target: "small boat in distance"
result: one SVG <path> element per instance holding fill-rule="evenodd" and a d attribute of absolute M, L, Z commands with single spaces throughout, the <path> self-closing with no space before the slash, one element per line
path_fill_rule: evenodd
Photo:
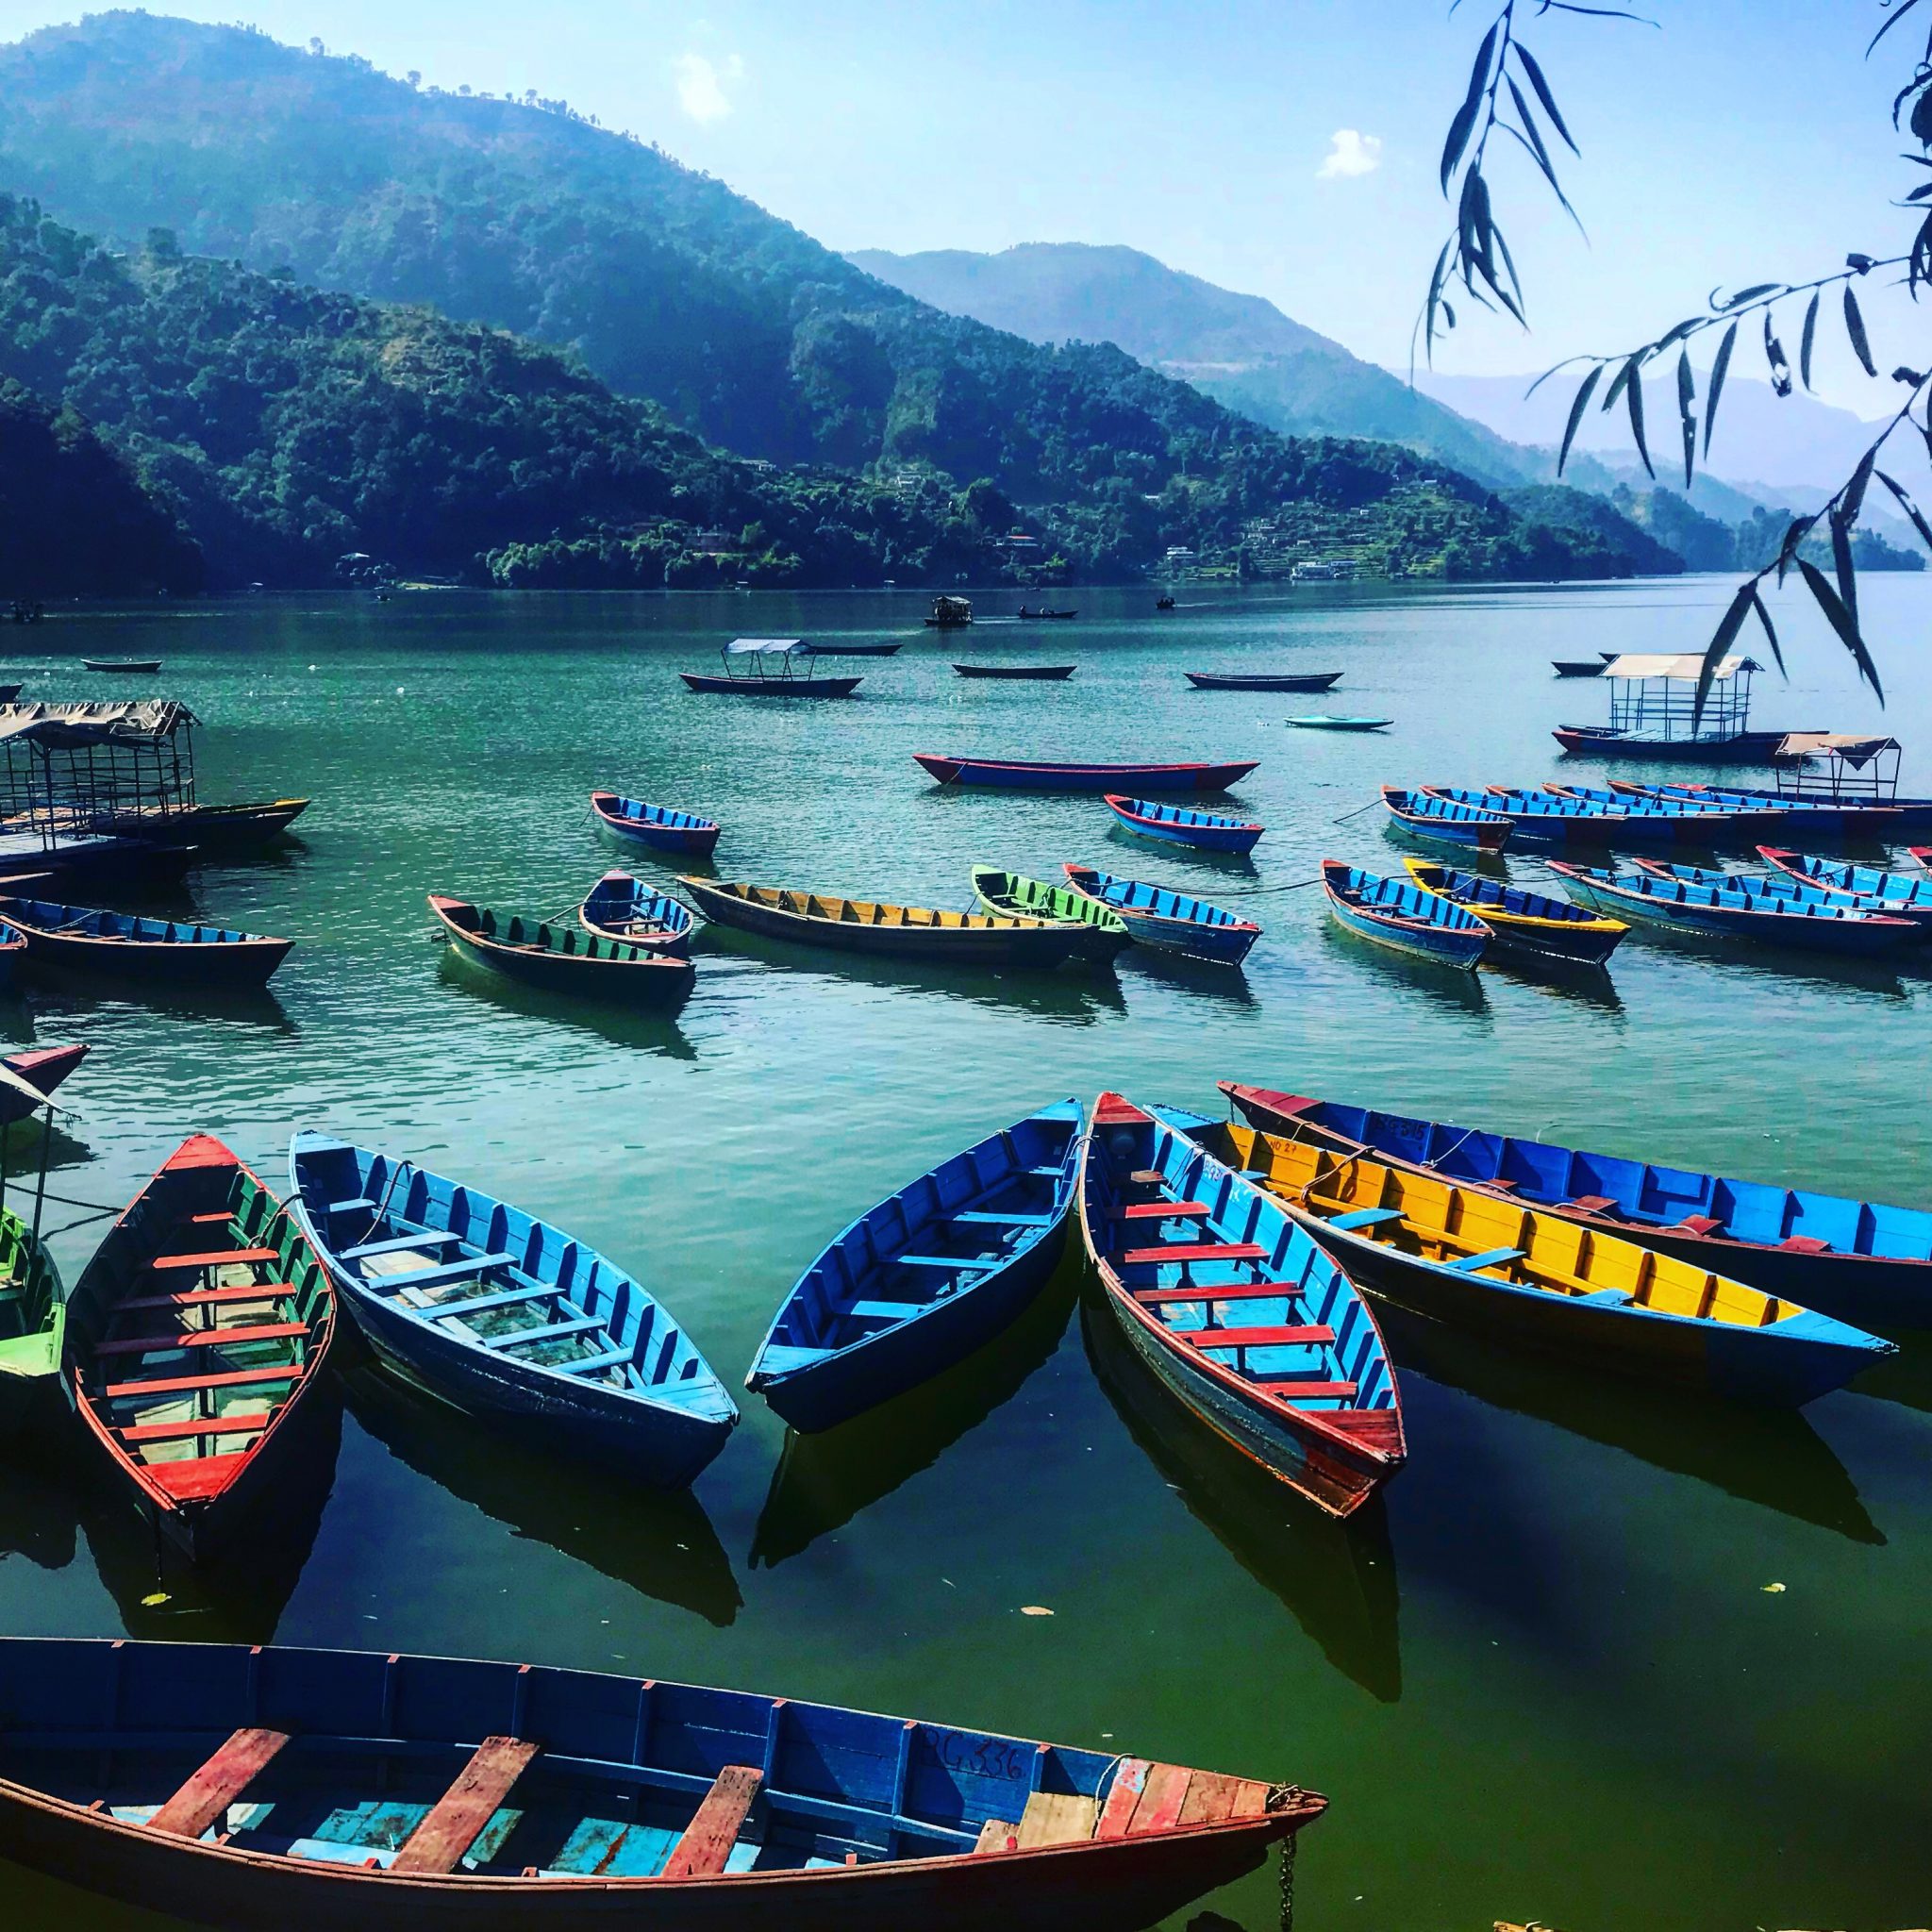
<path fill-rule="evenodd" d="M 914 759 L 937 783 L 1018 790 L 1073 792 L 1197 793 L 1225 791 L 1258 767 L 1258 760 L 1224 763 L 1069 763 L 1057 761 L 1000 760 L 914 753 Z"/>
<path fill-rule="evenodd" d="M 738 639 L 724 644 L 720 654 L 725 669 L 724 675 L 678 673 L 691 691 L 758 697 L 849 698 L 863 679 L 857 677 L 823 677 L 812 675 L 811 666 L 817 654 L 813 646 L 802 640 Z"/>
<path fill-rule="evenodd" d="M 1218 963 L 1240 966 L 1262 933 L 1259 925 L 1197 898 L 1149 883 L 1123 878 L 1079 862 L 1066 862 L 1062 868 L 1074 891 L 1116 913 L 1136 941 Z"/>
<path fill-rule="evenodd" d="M 1115 794 L 1105 794 L 1104 802 L 1124 828 L 1136 835 L 1163 842 L 1214 852 L 1247 855 L 1264 835 L 1264 825 L 1196 809 Z"/>
<path fill-rule="evenodd" d="M 1188 671 L 1183 674 L 1195 689 L 1208 690 L 1316 693 L 1327 691 L 1341 678 L 1342 672 L 1261 674 L 1207 673 Z"/>
<path fill-rule="evenodd" d="M 1176 608 L 1175 599 L 1170 594 L 1163 594 L 1157 598 L 1155 608 L 1158 611 L 1172 611 Z"/>
<path fill-rule="evenodd" d="M 930 613 L 924 620 L 925 626 L 945 629 L 969 627 L 974 622 L 971 601 L 960 596 L 941 594 L 935 597 Z"/>
<path fill-rule="evenodd" d="M 25 964 L 32 971 L 75 971 L 167 989 L 265 984 L 291 949 L 292 941 L 185 922 L 132 915 L 35 899 L 0 895 L 0 920 L 25 936 Z"/>
<path fill-rule="evenodd" d="M 1552 660 L 1555 674 L 1557 677 L 1566 678 L 1600 677 L 1603 674 L 1606 660 L 1601 658 L 1591 660 Z"/>
<path fill-rule="evenodd" d="M 1379 731 L 1392 724 L 1392 719 L 1357 714 L 1300 714 L 1287 716 L 1283 722 L 1288 725 L 1300 728 L 1350 732 Z"/>
<path fill-rule="evenodd" d="M 708 857 L 714 851 L 721 830 L 718 822 L 689 812 L 628 798 L 605 791 L 594 791 L 591 795 L 591 809 L 605 828 L 617 838 L 654 849 L 689 857 Z"/>
<path fill-rule="evenodd" d="M 1346 929 L 1383 945 L 1439 963 L 1474 971 L 1493 936 L 1492 928 L 1464 906 L 1407 882 L 1369 873 L 1331 858 L 1321 861 L 1321 877 L 1331 916 Z"/>
<path fill-rule="evenodd" d="M 1116 1932 L 1161 1920 L 1261 1866 L 1269 1851 L 1321 1816 L 1327 1800 L 1298 1788 L 1133 1757 L 1110 1740 L 1091 1751 L 794 1700 L 546 1666 L 261 1645 L 66 1639 L 0 1639 L 0 1701 L 10 1720 L 0 1751 L 0 1856 L 128 1905 L 251 1932 L 341 1925 L 367 1932 L 584 1932 L 621 1925 L 665 1931 L 797 1932 L 916 1926 L 923 1932 Z M 291 1833 L 290 1807 L 316 1822 L 314 1837 Z"/>
<path fill-rule="evenodd" d="M 1603 965 L 1630 928 L 1624 921 L 1602 916 L 1575 905 L 1422 858 L 1407 857 L 1403 863 L 1412 882 L 1426 891 L 1456 901 L 1472 910 L 1492 929 L 1492 942 L 1488 957 L 1511 954 L 1538 960 L 1555 959 L 1589 965 Z"/>
<path fill-rule="evenodd" d="M 1064 681 L 1072 676 L 1076 667 L 1073 665 L 1040 665 L 1024 664 L 1004 665 L 972 664 L 954 662 L 952 668 L 962 678 L 1050 681 Z"/>
<path fill-rule="evenodd" d="M 579 907 L 579 923 L 587 933 L 675 958 L 687 959 L 694 923 L 690 909 L 673 896 L 656 892 L 629 873 L 615 868 L 604 874 Z"/>
<path fill-rule="evenodd" d="M 1071 608 L 1064 610 L 1049 608 L 1029 610 L 1024 604 L 1016 614 L 1016 621 L 1070 621 L 1077 617 L 1077 610 Z"/>
<path fill-rule="evenodd" d="M 861 643 L 841 641 L 815 644 L 812 648 L 815 656 L 838 658 L 887 658 L 896 655 L 903 647 L 903 639 L 894 641 Z"/>
<path fill-rule="evenodd" d="M 1073 1201 L 1083 1119 L 1079 1103 L 1070 1098 L 1029 1115 L 941 1163 L 848 1225 L 805 1272 L 781 1306 L 753 1361 L 745 1385 L 801 1432 L 822 1431 L 924 1382 L 991 1341 L 1030 1306 L 1055 1270 Z"/>
<path fill-rule="evenodd" d="M 1446 799 L 1430 792 L 1383 785 L 1380 789 L 1381 801 L 1400 827 L 1413 836 L 1469 848 L 1500 853 L 1507 843 L 1513 829 L 1512 822 L 1501 813 Z"/>
<path fill-rule="evenodd" d="M 690 991 L 695 973 L 689 959 L 567 926 L 504 914 L 442 894 L 429 894 L 428 906 L 458 955 L 502 976 L 540 990 L 632 1005 L 661 1005 L 681 1001 Z"/>
<path fill-rule="evenodd" d="M 1122 917 L 1103 904 L 1071 889 L 991 867 L 974 866 L 971 874 L 976 899 L 989 913 L 998 916 L 1031 919 L 1091 929 L 1093 957 L 1109 960 L 1132 941 Z"/>
<path fill-rule="evenodd" d="M 83 658 L 81 661 L 83 668 L 95 673 L 116 675 L 142 675 L 158 673 L 162 664 L 161 659 L 122 659 Z"/>

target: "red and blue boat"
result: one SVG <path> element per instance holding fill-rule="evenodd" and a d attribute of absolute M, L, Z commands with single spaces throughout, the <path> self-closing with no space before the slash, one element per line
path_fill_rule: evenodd
<path fill-rule="evenodd" d="M 1606 807 L 1589 799 L 1567 797 L 1546 789 L 1514 790 L 1498 787 L 1468 788 L 1424 788 L 1427 791 L 1445 800 L 1496 812 L 1511 823 L 1516 842 L 1544 845 L 1653 845 L 1674 843 L 1682 836 L 1682 812 L 1658 804 L 1634 800 L 1620 808 Z"/>
<path fill-rule="evenodd" d="M 1240 965 L 1261 934 L 1260 926 L 1205 901 L 1147 882 L 1125 879 L 1077 862 L 1064 862 L 1063 871 L 1073 891 L 1117 914 L 1135 941 L 1221 963 Z"/>
<path fill-rule="evenodd" d="M 1774 846 L 1759 846 L 1758 856 L 1782 874 L 1832 897 L 1932 926 L 1932 880 L 1877 868 L 1813 857 Z"/>
<path fill-rule="evenodd" d="M 683 857 L 711 855 L 722 831 L 718 822 L 692 813 L 632 799 L 606 791 L 594 791 L 591 795 L 591 809 L 608 831 L 625 841 Z"/>
<path fill-rule="evenodd" d="M 1493 937 L 1493 928 L 1465 906 L 1406 881 L 1372 874 L 1330 858 L 1321 865 L 1322 882 L 1331 914 L 1342 927 L 1374 942 L 1440 963 L 1474 971 Z"/>
<path fill-rule="evenodd" d="M 1727 873 L 1684 865 L 1670 865 L 1641 858 L 1632 861 L 1639 870 L 1659 878 L 1675 879 L 1691 886 L 1708 888 L 1740 896 L 1755 905 L 1780 904 L 1875 913 L 1911 923 L 1923 936 L 1932 936 L 1932 904 L 1915 908 L 1879 899 L 1834 892 L 1802 875 L 1779 871 L 1769 876 Z"/>
<path fill-rule="evenodd" d="M 1483 808 L 1457 803 L 1430 792 L 1384 785 L 1379 789 L 1382 802 L 1400 827 L 1416 837 L 1479 850 L 1500 853 L 1507 844 L 1513 829 L 1512 822 L 1499 812 Z"/>
<path fill-rule="evenodd" d="M 1085 1245 L 1105 1287 L 1109 1310 L 1134 1354 L 1176 1400 L 1233 1447 L 1331 1515 L 1345 1516 L 1361 1507 L 1407 1458 L 1399 1390 L 1376 1324 L 1350 1275 L 1283 1208 L 1188 1138 L 1188 1117 L 1145 1108 L 1108 1091 L 1096 1100 L 1080 1168 L 1079 1205 Z"/>
<path fill-rule="evenodd" d="M 983 1347 L 1011 1324 L 1039 1295 L 1058 1263 L 1074 1198 L 1082 1108 L 1070 1099 L 1046 1107 L 941 1163 L 848 1225 L 801 1276 L 781 1307 L 758 1352 L 745 1383 L 800 1432 L 821 1431 L 916 1387 Z"/>
<path fill-rule="evenodd" d="M 1775 810 L 1777 837 L 1792 839 L 1810 838 L 1894 842 L 1915 833 L 1932 829 L 1932 800 L 1840 797 L 1758 791 L 1703 785 L 1640 785 L 1630 781 L 1611 780 L 1609 789 L 1622 796 L 1675 798 L 1716 804 L 1741 810 Z"/>
<path fill-rule="evenodd" d="M 1669 796 L 1636 797 L 1614 789 L 1554 783 L 1537 790 L 1554 796 L 1577 800 L 1591 810 L 1621 816 L 1635 809 L 1647 818 L 1658 812 L 1676 821 L 1682 841 L 1710 845 L 1734 840 L 1748 841 L 1784 829 L 1785 807 L 1777 806 L 1757 807 L 1713 800 Z"/>
<path fill-rule="evenodd" d="M 1262 824 L 1189 808 L 1108 793 L 1104 801 L 1125 830 L 1148 839 L 1215 852 L 1243 855 L 1252 851 L 1266 830 Z"/>
<path fill-rule="evenodd" d="M 914 754 L 915 761 L 939 784 L 1017 790 L 1091 793 L 1210 793 L 1227 791 L 1256 769 L 1259 762 L 1091 763 L 986 759 L 933 754 Z"/>
<path fill-rule="evenodd" d="M 690 909 L 675 897 L 656 891 L 629 873 L 614 869 L 604 874 L 579 907 L 579 923 L 587 933 L 674 958 L 688 959 L 694 919 Z"/>

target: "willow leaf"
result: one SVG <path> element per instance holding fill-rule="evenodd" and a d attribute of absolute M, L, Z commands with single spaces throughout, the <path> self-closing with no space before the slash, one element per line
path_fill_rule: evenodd
<path fill-rule="evenodd" d="M 1631 430 L 1637 448 L 1647 473 L 1654 480 L 1656 473 L 1648 452 L 1645 435 L 1641 380 L 1641 375 L 1629 381 L 1624 390 Z"/>
<path fill-rule="evenodd" d="M 1800 376 L 1807 391 L 1813 389 L 1811 371 L 1816 325 L 1822 297 L 1822 290 L 1814 291 L 1806 311 L 1801 336 L 1800 359 Z"/>
<path fill-rule="evenodd" d="M 1875 377 L 1877 374 L 1861 312 L 1852 287 L 1848 283 L 1842 291 L 1845 326 L 1854 350 L 1869 376 Z"/>
<path fill-rule="evenodd" d="M 1704 456 L 1707 458 L 1719 399 L 1727 371 L 1739 327 L 1739 323 L 1733 320 L 1722 340 L 1712 368 L 1709 389 L 1706 404 L 1704 426 Z"/>
<path fill-rule="evenodd" d="M 1796 566 L 1824 614 L 1883 704 L 1884 700 L 1881 683 L 1854 617 L 1822 572 L 1807 558 L 1798 557 Z"/>
<path fill-rule="evenodd" d="M 1553 94 L 1539 64 L 1521 40 L 1512 40 L 1512 47 L 1524 73 L 1556 130 L 1574 154 L 1581 155 L 1558 109 Z"/>
<path fill-rule="evenodd" d="M 1692 732 L 1697 730 L 1715 672 L 1738 637 L 1756 595 L 1756 585 L 1754 579 L 1740 587 L 1707 646 L 1701 664 L 1693 702 Z"/>
<path fill-rule="evenodd" d="M 1769 612 L 1754 579 L 1752 587 L 1753 606 L 1766 637 L 1767 642 L 1781 674 L 1787 674 L 1777 636 Z"/>
<path fill-rule="evenodd" d="M 1603 374 L 1603 364 L 1591 370 L 1580 386 L 1573 402 L 1559 449 L 1557 473 L 1560 477 L 1583 414 Z M 1932 537 L 1927 538 L 1928 544 L 1932 544 Z"/>
<path fill-rule="evenodd" d="M 1928 550 L 1932 550 L 1932 528 L 1907 490 L 1886 472 L 1875 472 L 1878 478 L 1891 493 L 1909 519 Z"/>
<path fill-rule="evenodd" d="M 1686 491 L 1691 488 L 1697 440 L 1696 423 L 1692 406 L 1695 396 L 1694 382 L 1687 349 L 1680 349 L 1677 375 L 1677 398 L 1682 436 Z"/>
<path fill-rule="evenodd" d="M 1489 76 L 1500 23 L 1492 23 L 1482 42 L 1472 73 L 1468 92 L 1449 128 L 1441 163 L 1441 184 L 1445 195 L 1448 184 L 1462 158 L 1474 126 Z"/>

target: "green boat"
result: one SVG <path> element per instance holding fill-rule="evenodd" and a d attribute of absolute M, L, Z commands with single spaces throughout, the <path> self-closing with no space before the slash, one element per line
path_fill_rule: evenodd
<path fill-rule="evenodd" d="M 0 1437 L 18 1434 L 44 1421 L 60 1388 L 58 1374 L 66 1312 L 64 1291 L 54 1261 L 17 1215 L 0 1209 Z"/>
<path fill-rule="evenodd" d="M 1091 929 L 1087 957 L 1109 961 L 1132 941 L 1126 925 L 1113 909 L 1062 887 L 989 866 L 974 866 L 971 874 L 977 902 L 990 913 L 1000 916 L 1020 917 Z"/>

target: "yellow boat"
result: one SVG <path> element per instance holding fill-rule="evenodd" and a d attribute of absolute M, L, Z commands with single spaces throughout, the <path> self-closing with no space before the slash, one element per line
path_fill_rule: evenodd
<path fill-rule="evenodd" d="M 1689 1262 L 1490 1193 L 1225 1122 L 1157 1108 L 1154 1113 L 1287 1205 L 1370 1292 L 1420 1313 L 1496 1337 L 1574 1355 L 1594 1367 L 1747 1400 L 1795 1407 L 1841 1385 L 1896 1345 Z"/>
<path fill-rule="evenodd" d="M 1490 958 L 1499 951 L 1540 959 L 1602 965 L 1630 928 L 1624 922 L 1575 905 L 1425 858 L 1407 857 L 1403 863 L 1416 886 L 1458 903 L 1480 917 L 1492 931 Z"/>

